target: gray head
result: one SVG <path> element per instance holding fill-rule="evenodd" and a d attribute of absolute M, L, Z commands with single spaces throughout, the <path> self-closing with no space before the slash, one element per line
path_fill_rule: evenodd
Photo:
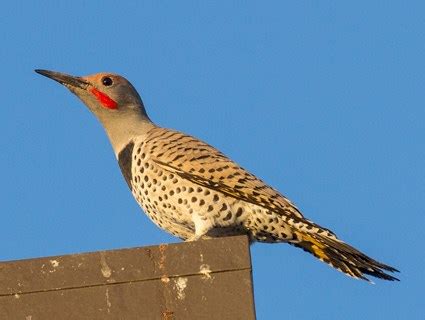
<path fill-rule="evenodd" d="M 36 72 L 52 79 L 64 85 L 72 92 L 83 101 L 83 102 L 98 119 L 103 125 L 109 137 L 116 154 L 134 137 L 145 133 L 154 126 L 148 117 L 142 101 L 139 95 L 130 82 L 123 77 L 112 73 L 100 73 L 82 77 L 78 77 L 52 71 L 42 70 L 35 70 Z"/>

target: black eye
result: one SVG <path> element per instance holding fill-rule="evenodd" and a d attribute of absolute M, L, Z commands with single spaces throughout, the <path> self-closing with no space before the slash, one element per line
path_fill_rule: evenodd
<path fill-rule="evenodd" d="M 111 86 L 113 84 L 113 80 L 109 77 L 106 77 L 102 78 L 102 84 L 105 86 Z"/>

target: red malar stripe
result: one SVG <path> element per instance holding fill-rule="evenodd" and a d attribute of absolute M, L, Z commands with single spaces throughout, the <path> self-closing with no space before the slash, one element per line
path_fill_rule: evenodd
<path fill-rule="evenodd" d="M 118 104 L 107 95 L 100 91 L 95 88 L 94 88 L 90 90 L 92 91 L 91 92 L 102 105 L 107 108 L 112 109 L 116 109 Z"/>

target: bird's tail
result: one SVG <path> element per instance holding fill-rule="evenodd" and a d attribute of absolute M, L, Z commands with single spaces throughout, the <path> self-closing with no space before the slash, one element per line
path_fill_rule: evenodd
<path fill-rule="evenodd" d="M 351 246 L 334 237 L 330 237 L 325 234 L 313 233 L 305 231 L 294 231 L 296 237 L 289 243 L 304 250 L 312 254 L 317 258 L 351 277 L 365 280 L 370 282 L 371 281 L 364 276 L 368 275 L 391 281 L 400 281 L 396 278 L 384 272 L 386 271 L 393 272 L 398 272 L 398 270 L 392 267 L 374 260 Z"/>

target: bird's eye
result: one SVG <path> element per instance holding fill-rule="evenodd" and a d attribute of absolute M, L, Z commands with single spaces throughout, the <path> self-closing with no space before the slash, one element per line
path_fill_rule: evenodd
<path fill-rule="evenodd" d="M 113 80 L 109 77 L 104 77 L 103 79 L 102 77 L 102 81 L 101 79 L 103 85 L 106 86 L 111 86 L 113 84 Z"/>

